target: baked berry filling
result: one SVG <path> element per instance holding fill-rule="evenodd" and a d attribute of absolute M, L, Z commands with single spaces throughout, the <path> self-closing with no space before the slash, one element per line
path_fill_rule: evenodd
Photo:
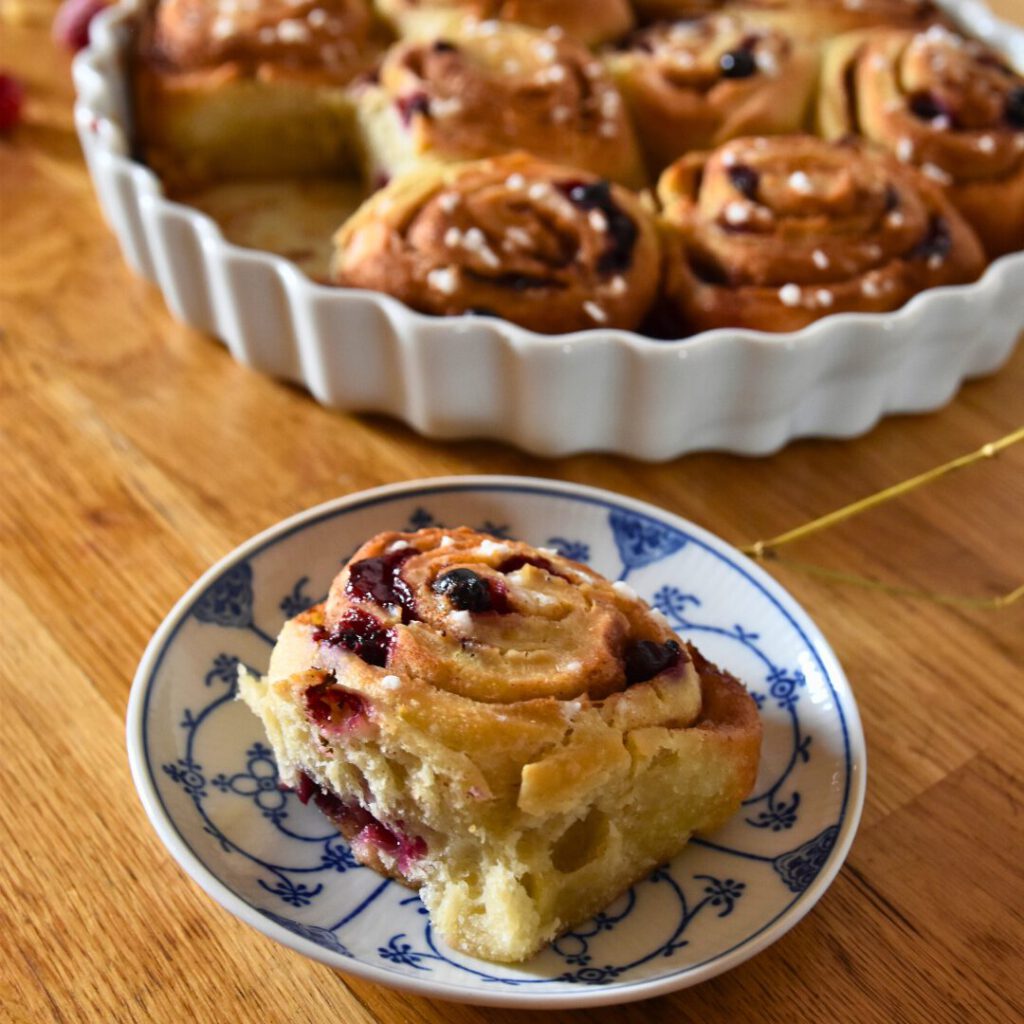
<path fill-rule="evenodd" d="M 395 101 L 395 105 L 399 113 L 403 126 L 409 127 L 414 116 L 418 114 L 426 117 L 430 117 L 430 101 L 428 95 L 424 92 L 417 92 L 404 96 L 400 96 Z"/>
<path fill-rule="evenodd" d="M 433 591 L 446 597 L 454 609 L 474 613 L 495 612 L 499 614 L 506 614 L 511 611 L 507 597 L 507 591 L 502 581 L 484 578 L 469 568 L 455 568 L 439 576 L 432 585 Z"/>
<path fill-rule="evenodd" d="M 317 791 L 317 787 L 310 777 L 304 773 L 300 773 L 297 787 L 294 790 L 299 800 L 303 805 L 307 805 L 310 799 Z M 279 788 L 286 791 L 292 789 L 281 782 Z"/>
<path fill-rule="evenodd" d="M 410 547 L 401 549 L 357 562 L 351 566 L 345 588 L 347 595 L 359 600 L 373 600 L 379 604 L 396 606 L 402 609 L 402 621 L 405 625 L 418 618 L 413 592 L 400 573 L 401 565 L 415 553 L 415 549 Z"/>
<path fill-rule="evenodd" d="M 304 772 L 300 772 L 299 779 L 295 792 L 301 802 L 306 805 L 311 797 L 319 810 L 342 832 L 353 837 L 351 841 L 354 846 L 361 843 L 376 847 L 382 852 L 394 858 L 400 871 L 405 872 L 412 863 L 426 855 L 428 848 L 423 837 L 409 835 L 403 831 L 401 821 L 396 829 L 387 826 L 359 804 L 346 802 L 335 794 L 320 787 Z"/>
<path fill-rule="evenodd" d="M 314 641 L 351 651 L 368 664 L 379 667 L 386 665 L 394 639 L 393 631 L 386 629 L 376 617 L 358 609 L 350 609 L 342 618 L 334 629 L 330 631 L 322 627 L 314 630 L 312 636 Z"/>
<path fill-rule="evenodd" d="M 1007 97 L 1005 108 L 1005 115 L 1006 119 L 1010 124 L 1024 129 L 1024 86 L 1019 86 L 1010 91 Z"/>
<path fill-rule="evenodd" d="M 305 693 L 306 708 L 308 716 L 324 736 L 335 738 L 364 731 L 369 725 L 368 707 L 362 697 L 337 685 L 331 677 L 328 681 L 308 688 Z"/>
<path fill-rule="evenodd" d="M 382 852 L 394 858 L 400 872 L 406 873 L 410 865 L 427 854 L 427 843 L 420 837 L 409 836 L 400 829 L 392 829 L 375 819 L 363 827 L 354 839 L 353 844 L 363 843 L 376 847 Z"/>
<path fill-rule="evenodd" d="M 339 830 L 350 832 L 363 829 L 374 824 L 379 824 L 378 820 L 359 804 L 346 802 L 333 792 L 321 788 L 305 773 L 300 773 L 300 780 L 297 792 L 301 801 L 304 790 L 311 794 L 315 805 Z M 304 802 L 308 803 L 308 794 Z"/>
<path fill-rule="evenodd" d="M 433 592 L 446 596 L 454 609 L 475 612 L 485 612 L 491 610 L 491 594 L 487 581 L 469 568 L 456 568 L 438 577 L 432 585 Z"/>
<path fill-rule="evenodd" d="M 908 259 L 919 259 L 941 261 L 947 257 L 952 247 L 952 239 L 947 221 L 942 216 L 934 215 L 930 218 L 928 229 L 924 237 L 908 254 Z"/>
<path fill-rule="evenodd" d="M 490 591 L 491 611 L 500 615 L 509 614 L 513 610 L 510 605 L 508 599 L 506 586 L 503 582 L 492 578 L 488 580 Z"/>
<path fill-rule="evenodd" d="M 0 73 L 0 132 L 6 132 L 14 128 L 21 120 L 24 103 L 24 89 L 20 81 L 8 74 Z"/>
<path fill-rule="evenodd" d="M 719 286 L 724 286 L 730 284 L 729 276 L 722 267 L 714 261 L 711 255 L 695 250 L 689 254 L 689 265 L 696 278 L 704 284 Z"/>
<path fill-rule="evenodd" d="M 637 241 L 638 231 L 631 217 L 617 206 L 613 199 L 609 182 L 601 180 L 593 183 L 575 182 L 561 183 L 558 187 L 574 205 L 584 210 L 597 210 L 603 214 L 606 222 L 609 245 L 597 260 L 597 269 L 600 274 L 606 275 L 626 271 L 631 267 L 633 250 Z"/>
<path fill-rule="evenodd" d="M 738 48 L 724 53 L 719 57 L 719 68 L 723 78 L 745 78 L 754 75 L 757 70 L 757 64 L 754 56 L 749 48 Z"/>
<path fill-rule="evenodd" d="M 537 276 L 510 272 L 493 276 L 477 273 L 470 269 L 463 267 L 463 274 L 472 279 L 484 282 L 489 285 L 505 288 L 517 292 L 521 292 L 536 288 L 553 289 L 562 289 L 566 287 L 563 283 Z M 477 309 L 478 315 L 497 315 L 486 311 L 481 314 Z"/>
<path fill-rule="evenodd" d="M 757 171 L 745 164 L 738 164 L 728 168 L 728 177 L 733 187 L 744 197 L 751 200 L 756 200 L 760 177 Z"/>
<path fill-rule="evenodd" d="M 678 664 L 682 656 L 682 649 L 676 641 L 671 640 L 661 643 L 643 639 L 625 650 L 623 658 L 627 684 L 631 685 L 649 680 L 666 670 Z"/>
<path fill-rule="evenodd" d="M 938 118 L 943 117 L 947 119 L 949 126 L 958 127 L 955 115 L 951 109 L 936 96 L 927 92 L 920 92 L 911 96 L 908 102 L 909 109 L 918 119 L 926 121 L 933 121 Z"/>
<path fill-rule="evenodd" d="M 329 819 L 340 829 L 343 825 L 353 825 L 358 828 L 363 827 L 376 819 L 370 812 L 363 809 L 357 804 L 346 804 L 340 797 L 321 788 L 303 771 L 302 776 L 312 788 L 313 802 L 319 812 Z"/>

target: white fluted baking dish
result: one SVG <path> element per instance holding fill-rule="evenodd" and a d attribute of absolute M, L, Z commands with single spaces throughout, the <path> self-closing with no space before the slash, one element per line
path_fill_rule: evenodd
<path fill-rule="evenodd" d="M 154 173 L 131 158 L 126 51 L 140 0 L 125 0 L 93 21 L 90 46 L 75 58 L 76 126 L 104 214 L 132 268 L 159 286 L 172 313 L 188 325 L 221 338 L 239 361 L 271 375 L 301 383 L 323 404 L 338 409 L 385 412 L 436 438 L 492 437 L 547 456 L 602 449 L 653 461 L 707 448 L 754 455 L 772 452 L 796 436 L 857 436 L 887 413 L 933 410 L 947 402 L 966 378 L 993 372 L 1007 359 L 1024 327 L 1024 252 L 1003 256 L 974 284 L 928 290 L 892 314 L 836 314 L 790 335 L 724 328 L 670 343 L 619 330 L 594 329 L 552 338 L 494 318 L 428 317 L 383 294 L 319 285 L 282 257 L 230 244 L 212 219 L 195 209 L 167 199 Z M 948 0 L 944 4 L 973 34 L 1004 51 L 1015 65 L 1024 68 L 1024 31 L 999 21 L 978 0 Z"/>

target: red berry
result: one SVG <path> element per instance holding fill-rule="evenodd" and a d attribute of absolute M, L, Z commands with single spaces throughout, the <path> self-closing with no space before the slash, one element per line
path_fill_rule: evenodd
<path fill-rule="evenodd" d="M 369 664 L 381 667 L 385 667 L 394 639 L 394 633 L 385 627 L 379 619 L 358 609 L 350 609 L 331 631 L 321 627 L 313 631 L 313 639 L 318 643 L 325 643 L 332 647 L 339 647 L 351 651 Z"/>
<path fill-rule="evenodd" d="M 402 622 L 407 624 L 417 618 L 415 599 L 412 591 L 401 574 L 402 563 L 415 553 L 415 549 L 408 547 L 352 563 L 349 570 L 349 577 L 345 588 L 348 595 L 359 600 L 371 600 L 383 605 L 399 605 L 402 609 Z"/>
<path fill-rule="evenodd" d="M 18 80 L 9 74 L 0 72 L 0 132 L 7 132 L 16 126 L 21 120 L 24 97 L 24 88 Z"/>
<path fill-rule="evenodd" d="M 308 716 L 320 729 L 325 736 L 334 737 L 343 737 L 346 733 L 359 731 L 367 722 L 367 710 L 365 702 L 359 695 L 335 685 L 333 680 L 310 687 L 306 690 L 305 699 Z"/>
<path fill-rule="evenodd" d="M 55 16 L 52 27 L 52 35 L 55 42 L 72 52 L 76 52 L 86 46 L 89 40 L 89 26 L 93 18 L 107 6 L 107 0 L 64 0 Z"/>

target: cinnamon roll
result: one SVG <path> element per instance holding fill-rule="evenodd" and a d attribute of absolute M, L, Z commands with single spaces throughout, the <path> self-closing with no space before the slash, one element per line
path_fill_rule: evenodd
<path fill-rule="evenodd" d="M 826 39 L 837 33 L 881 25 L 920 28 L 947 20 L 933 0 L 635 0 L 634 5 L 641 22 L 677 18 L 693 18 L 717 11 L 734 14 L 756 16 L 794 33 L 817 39 Z"/>
<path fill-rule="evenodd" d="M 686 329 L 693 331 L 730 326 L 790 332 L 831 313 L 894 310 L 924 288 L 971 281 L 983 270 L 984 256 L 976 236 L 935 183 L 916 170 L 857 140 L 833 144 L 808 135 L 733 140 L 711 153 L 687 155 L 667 170 L 657 184 L 664 211 L 668 301 Z"/>
<path fill-rule="evenodd" d="M 555 28 L 584 43 L 593 46 L 621 37 L 633 27 L 634 19 L 629 0 L 376 0 L 379 9 L 402 36 L 419 36 L 450 32 L 459 22 L 469 19 L 484 21 L 496 20 L 517 23 L 539 29 Z"/>
<path fill-rule="evenodd" d="M 645 25 L 660 21 L 698 18 L 713 13 L 721 11 L 726 5 L 726 0 L 633 0 L 633 7 L 639 21 Z"/>
<path fill-rule="evenodd" d="M 938 26 L 919 34 L 887 29 L 838 37 L 825 51 L 822 91 L 818 107 L 819 129 L 829 138 L 855 131 L 887 149 L 901 160 L 916 165 L 938 183 L 978 233 L 990 258 L 1024 247 L 1024 79 L 994 50 Z"/>
<path fill-rule="evenodd" d="M 527 958 L 565 929 L 588 918 L 657 865 L 676 855 L 694 831 L 714 828 L 734 813 L 755 782 L 762 730 L 753 701 L 739 682 L 707 661 L 622 584 L 613 585 L 589 569 L 556 554 L 462 529 L 379 534 L 360 548 L 334 581 L 326 601 L 284 624 L 264 679 L 240 672 L 240 695 L 264 723 L 283 782 L 317 805 L 345 836 L 360 862 L 418 890 L 437 933 L 464 953 L 509 963 Z"/>
<path fill-rule="evenodd" d="M 638 327 L 653 302 L 659 281 L 659 237 L 652 218 L 635 194 L 585 172 L 544 163 L 522 153 L 489 160 L 426 169 L 396 180 L 370 198 L 336 233 L 332 277 L 335 284 L 388 292 L 419 311 L 440 315 L 472 312 L 498 316 L 539 332 L 558 333 L 603 326 L 631 329 Z"/>
<path fill-rule="evenodd" d="M 425 164 L 483 158 L 517 150 L 585 169 L 629 187 L 640 188 L 647 182 L 639 147 L 620 96 L 603 65 L 583 45 L 566 37 L 557 38 L 517 25 L 489 22 L 468 24 L 450 38 L 408 41 L 393 47 L 381 65 L 378 83 L 360 91 L 358 114 L 370 181 L 377 183 Z"/>
<path fill-rule="evenodd" d="M 827 40 L 840 33 L 878 26 L 895 26 L 913 29 L 921 29 L 933 24 L 948 23 L 948 19 L 933 0 L 729 0 L 724 5 L 725 10 L 735 13 L 744 12 L 794 33 L 816 40 Z"/>
<path fill-rule="evenodd" d="M 692 20 L 659 23 L 631 35 L 621 46 L 604 57 L 632 115 L 650 171 L 659 172 L 683 153 L 710 148 L 739 135 L 788 133 L 802 131 L 819 69 L 815 48 L 783 30 L 759 25 L 756 20 L 723 14 Z"/>
<path fill-rule="evenodd" d="M 171 183 L 194 184 L 216 179 L 328 174 L 358 166 L 351 142 L 354 118 L 353 104 L 344 87 L 372 66 L 385 44 L 385 35 L 364 0 L 258 0 L 244 5 L 236 0 L 158 0 L 143 18 L 134 59 L 135 110 L 140 147 L 147 162 Z"/>

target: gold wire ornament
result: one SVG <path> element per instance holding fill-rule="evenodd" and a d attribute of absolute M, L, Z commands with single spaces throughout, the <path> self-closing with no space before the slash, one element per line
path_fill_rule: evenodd
<path fill-rule="evenodd" d="M 991 597 L 968 597 L 936 593 L 873 580 L 866 577 L 783 558 L 777 554 L 777 548 L 831 527 L 959 470 L 996 456 L 1005 449 L 1024 440 L 1024 426 L 995 441 L 986 444 L 976 451 L 953 460 L 831 512 L 767 540 L 760 540 L 740 549 L 758 562 L 772 561 L 805 573 L 835 582 L 850 584 L 899 596 L 919 597 L 943 604 L 996 609 L 1008 607 L 1024 597 L 1024 583 L 1007 593 Z"/>

